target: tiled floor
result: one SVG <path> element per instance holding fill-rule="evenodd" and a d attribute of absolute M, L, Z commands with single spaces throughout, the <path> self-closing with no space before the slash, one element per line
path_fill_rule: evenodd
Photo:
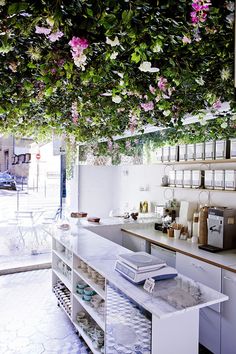
<path fill-rule="evenodd" d="M 39 270 L 0 276 L 0 354 L 85 354 L 90 353 L 83 341 L 78 338 L 70 321 L 60 308 L 57 307 L 57 302 L 55 297 L 51 290 L 51 270 Z"/>

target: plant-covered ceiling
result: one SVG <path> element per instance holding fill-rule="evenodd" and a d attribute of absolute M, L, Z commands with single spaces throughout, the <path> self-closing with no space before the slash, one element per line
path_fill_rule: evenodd
<path fill-rule="evenodd" d="M 129 129 L 132 133 L 148 124 L 163 127 L 171 127 L 177 130 L 182 125 L 183 117 L 190 113 L 199 114 L 199 121 L 204 120 L 204 110 L 212 111 L 216 116 L 226 116 L 220 127 L 226 127 L 236 109 L 234 94 L 233 67 L 234 57 L 234 2 L 219 0 L 162 0 L 158 1 L 128 0 L 69 0 L 14 1 L 0 0 L 0 75 L 0 130 L 17 134 L 43 136 L 53 133 L 74 136 L 77 141 L 94 141 L 102 137 L 110 138 Z M 222 111 L 222 102 L 229 102 L 230 106 L 226 112 Z"/>

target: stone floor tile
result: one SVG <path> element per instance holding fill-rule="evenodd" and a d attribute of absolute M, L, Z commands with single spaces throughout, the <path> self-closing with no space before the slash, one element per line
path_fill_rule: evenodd
<path fill-rule="evenodd" d="M 0 312 L 1 316 L 0 325 L 0 354 L 89 354 L 90 352 L 84 341 L 75 333 L 74 327 L 63 311 L 57 305 L 57 301 L 51 289 L 51 270 L 38 270 L 36 271 L 25 272 L 14 274 L 0 276 L 0 286 L 1 290 L 0 303 Z"/>

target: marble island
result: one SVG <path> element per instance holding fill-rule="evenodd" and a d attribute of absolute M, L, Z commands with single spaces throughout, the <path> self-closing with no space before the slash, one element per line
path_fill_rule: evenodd
<path fill-rule="evenodd" d="M 142 287 L 131 283 L 114 270 L 115 262 L 119 254 L 131 251 L 94 233 L 78 226 L 76 237 L 59 231 L 55 234 L 54 239 L 63 244 L 70 249 L 75 257 L 78 257 L 99 273 L 106 279 L 107 297 L 107 321 L 111 324 L 115 324 L 116 328 L 123 328 L 116 318 L 109 318 L 109 307 L 111 303 L 109 296 L 114 297 L 131 299 L 135 303 L 140 306 L 151 315 L 152 327 L 152 351 L 147 351 L 147 353 L 158 354 L 173 354 L 174 352 L 184 354 L 198 354 L 198 346 L 199 309 L 208 306 L 228 300 L 228 297 L 200 283 L 195 282 L 188 278 L 179 274 L 177 278 L 170 280 L 157 281 L 152 295 L 148 293 Z M 166 340 L 172 332 L 171 341 Z M 120 321 L 124 325 L 124 318 Z M 120 312 L 120 316 L 126 315 Z M 114 338 L 107 342 L 111 343 Z M 114 286 L 117 289 L 115 294 Z M 119 292 L 122 296 L 118 296 Z M 111 314 L 113 310 L 111 306 Z"/>

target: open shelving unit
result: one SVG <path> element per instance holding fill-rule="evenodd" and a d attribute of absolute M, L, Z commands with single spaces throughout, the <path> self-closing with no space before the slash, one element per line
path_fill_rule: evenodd
<path fill-rule="evenodd" d="M 61 251 L 62 245 L 66 251 L 71 251 L 71 245 L 59 240 L 58 238 L 54 237 L 52 244 L 52 285 L 54 290 L 59 281 L 69 290 L 70 294 L 69 296 L 71 304 L 71 314 L 67 311 L 63 304 L 57 296 L 58 305 L 72 322 L 76 330 L 81 335 L 93 354 L 101 354 L 101 350 L 97 348 L 92 339 L 86 332 L 79 324 L 76 320 L 77 312 L 82 311 L 86 313 L 87 318 L 90 318 L 95 327 L 99 326 L 104 333 L 105 331 L 105 321 L 102 315 L 99 314 L 94 307 L 91 306 L 90 303 L 82 299 L 82 295 L 78 294 L 76 291 L 76 286 L 78 281 L 81 280 L 85 282 L 89 286 L 105 301 L 105 290 L 99 285 L 94 282 L 93 279 L 89 278 L 85 271 L 77 267 L 78 261 L 78 257 L 72 253 L 72 258 L 68 259 L 65 255 L 65 251 Z M 66 277 L 58 267 L 58 261 L 62 261 L 72 272 L 71 273 L 72 276 L 71 281 Z"/>

